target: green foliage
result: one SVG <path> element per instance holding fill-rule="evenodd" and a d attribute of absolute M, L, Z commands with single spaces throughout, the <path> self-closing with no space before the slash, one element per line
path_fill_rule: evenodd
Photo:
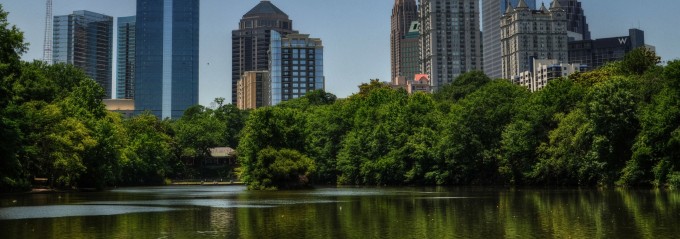
<path fill-rule="evenodd" d="M 502 134 L 501 149 L 503 155 L 501 159 L 500 171 L 502 176 L 506 178 L 511 184 L 517 184 L 532 183 L 528 176 L 532 170 L 532 166 L 536 164 L 538 157 L 537 147 L 548 142 L 550 130 L 555 129 L 559 122 L 556 118 L 561 114 L 566 114 L 575 108 L 578 102 L 581 102 L 585 94 L 585 88 L 577 84 L 570 80 L 561 79 L 552 81 L 544 89 L 529 96 L 528 100 L 519 102 L 518 112 L 515 116 L 511 123 L 507 126 Z"/>
<path fill-rule="evenodd" d="M 171 131 L 171 127 L 167 121 L 162 121 L 150 113 L 145 111 L 145 113 L 125 121 L 126 135 L 128 143 L 124 150 L 121 162 L 122 172 L 120 182 L 124 185 L 159 185 L 163 184 L 165 177 L 169 174 L 172 157 L 172 152 L 173 138 L 170 137 Z"/>
<path fill-rule="evenodd" d="M 621 63 L 621 68 L 624 73 L 632 75 L 641 75 L 658 64 L 660 63 L 660 58 L 654 52 L 650 50 L 645 47 L 640 47 L 633 50 L 626 55 Z"/>
<path fill-rule="evenodd" d="M 287 189 L 304 188 L 309 186 L 309 177 L 316 169 L 314 161 L 295 150 L 286 149 L 276 150 L 272 148 L 265 148 L 257 153 L 256 160 L 253 168 L 244 182 L 248 183 L 248 188 L 252 190 L 266 190 Z"/>
<path fill-rule="evenodd" d="M 481 71 L 473 71 L 471 72 L 465 73 L 456 78 L 452 83 L 444 86 L 440 89 L 434 94 L 434 98 L 440 101 L 457 101 L 472 93 L 491 81 L 492 80 Z"/>
<path fill-rule="evenodd" d="M 488 184 L 499 183 L 498 169 L 500 157 L 500 141 L 503 130 L 511 121 L 517 111 L 516 105 L 528 97 L 529 93 L 526 89 L 504 80 L 496 80 L 484 86 L 459 102 L 454 106 L 449 114 L 449 120 L 443 133 L 444 137 L 440 146 L 446 163 L 448 174 L 447 184 Z"/>

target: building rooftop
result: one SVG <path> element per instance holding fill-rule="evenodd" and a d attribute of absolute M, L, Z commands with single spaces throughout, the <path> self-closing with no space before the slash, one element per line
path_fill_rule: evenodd
<path fill-rule="evenodd" d="M 262 0 L 261 2 L 245 14 L 244 16 L 256 15 L 265 14 L 275 14 L 289 16 L 269 1 L 267 0 Z"/>

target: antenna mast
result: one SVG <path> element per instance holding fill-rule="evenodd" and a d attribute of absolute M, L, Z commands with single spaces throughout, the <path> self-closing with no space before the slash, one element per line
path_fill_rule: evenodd
<path fill-rule="evenodd" d="M 46 0 L 46 6 L 45 25 L 45 29 L 43 55 L 43 61 L 48 64 L 52 64 L 53 58 L 53 50 L 52 52 L 53 44 L 53 25 L 52 4 L 52 0 Z"/>

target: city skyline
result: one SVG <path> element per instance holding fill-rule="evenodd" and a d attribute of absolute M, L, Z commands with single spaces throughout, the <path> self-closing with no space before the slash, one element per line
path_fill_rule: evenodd
<path fill-rule="evenodd" d="M 282 0 L 273 2 L 295 21 L 296 30 L 313 33 L 315 37 L 324 38 L 327 91 L 342 98 L 358 91 L 357 85 L 367 82 L 372 78 L 378 78 L 382 81 L 390 81 L 390 48 L 389 44 L 390 18 L 393 1 L 367 1 L 353 0 L 334 2 L 322 2 L 310 0 Z M 666 30 L 675 28 L 672 20 L 668 20 L 680 6 L 680 1 L 661 0 L 645 8 L 636 8 L 638 1 L 624 0 L 613 4 L 607 1 L 582 1 L 593 39 L 620 36 L 630 28 L 635 27 L 645 31 L 647 43 L 656 46 L 657 53 L 666 61 L 680 58 L 680 49 L 675 48 L 675 42 L 680 41 L 680 32 Z M 230 70 L 231 47 L 229 34 L 237 25 L 243 14 L 260 1 L 237 1 L 202 0 L 201 9 L 201 57 L 199 61 L 201 82 L 199 104 L 208 105 L 216 96 L 230 100 L 229 74 Z M 44 19 L 45 0 L 13 1 L 2 0 L 3 8 L 10 13 L 9 21 L 25 32 L 26 42 L 31 43 L 30 50 L 23 56 L 24 60 L 41 59 L 44 34 Z M 88 10 L 116 17 L 130 16 L 135 14 L 135 0 L 114 1 L 54 0 L 54 15 L 63 15 L 78 10 Z M 363 55 L 360 60 L 355 55 Z M 550 1 L 536 1 L 540 3 Z"/>

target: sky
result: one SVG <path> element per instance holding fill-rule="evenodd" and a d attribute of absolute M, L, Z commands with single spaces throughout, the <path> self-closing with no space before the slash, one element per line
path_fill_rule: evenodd
<path fill-rule="evenodd" d="M 385 81 L 390 81 L 390 18 L 393 0 L 270 0 L 293 20 L 293 28 L 301 33 L 308 34 L 315 38 L 321 38 L 324 45 L 324 68 L 326 80 L 326 91 L 343 98 L 357 92 L 360 84 L 376 78 Z M 680 19 L 676 18 L 680 7 L 680 0 L 581 0 L 593 38 L 615 37 L 628 35 L 628 28 L 637 28 L 645 30 L 645 43 L 656 46 L 657 54 L 661 56 L 663 61 L 680 59 Z M 258 4 L 260 0 L 201 0 L 200 24 L 199 79 L 199 104 L 208 105 L 219 96 L 231 101 L 231 31 L 237 28 L 240 18 L 249 10 Z M 30 44 L 28 52 L 23 55 L 23 59 L 29 61 L 42 58 L 45 17 L 45 0 L 0 0 L 4 10 L 10 13 L 9 22 L 15 25 L 24 32 L 25 41 Z M 131 16 L 136 14 L 136 0 L 53 0 L 53 15 L 65 15 L 77 10 L 87 10 L 115 17 Z M 544 2 L 548 5 L 549 1 L 537 0 L 537 4 Z M 115 70 L 115 43 L 113 61 Z M 114 29 L 114 40 L 117 35 Z"/>

